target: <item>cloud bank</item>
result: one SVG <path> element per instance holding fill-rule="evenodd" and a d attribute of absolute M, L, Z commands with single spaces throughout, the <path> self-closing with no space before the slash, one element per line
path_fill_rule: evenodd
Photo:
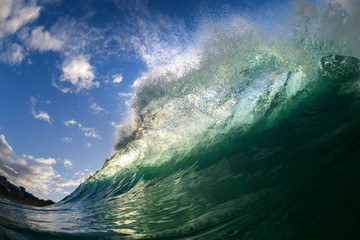
<path fill-rule="evenodd" d="M 53 167 L 57 162 L 54 158 L 47 158 L 35 157 L 31 155 L 21 154 L 15 154 L 12 148 L 6 140 L 5 136 L 1 133 L 0 138 L 0 174 L 8 178 L 13 183 L 19 186 L 23 186 L 29 191 L 43 198 L 48 198 L 51 192 L 58 187 L 76 186 L 81 183 L 81 179 L 73 180 L 64 178 L 55 171 Z M 69 168 L 72 166 L 72 162 L 66 159 L 64 162 L 65 166 Z M 65 194 L 65 190 L 61 193 Z"/>

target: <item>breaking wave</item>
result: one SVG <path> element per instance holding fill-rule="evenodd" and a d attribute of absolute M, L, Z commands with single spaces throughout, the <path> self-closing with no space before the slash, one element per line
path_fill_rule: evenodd
<path fill-rule="evenodd" d="M 97 173 L 90 177 L 75 191 L 56 205 L 41 210 L 2 202 L 0 226 L 4 236 L 10 238 L 17 236 L 39 239 L 53 238 L 156 239 L 344 239 L 359 237 L 358 227 L 360 212 L 359 203 L 360 135 L 360 50 L 359 45 L 360 3 L 356 1 L 327 1 L 316 5 L 306 1 L 295 2 L 288 22 L 273 30 L 271 36 L 259 25 L 237 16 L 201 27 L 195 40 L 167 64 L 151 68 L 133 83 L 134 92 L 128 116 L 119 130 L 116 152 Z"/>

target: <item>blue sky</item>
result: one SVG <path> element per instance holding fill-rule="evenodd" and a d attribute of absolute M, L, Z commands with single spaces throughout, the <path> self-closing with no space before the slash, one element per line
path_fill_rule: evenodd
<path fill-rule="evenodd" d="M 172 37 L 174 28 L 180 29 L 179 35 L 187 28 L 184 18 L 175 13 L 180 5 L 188 13 L 193 6 L 190 2 L 177 1 L 170 5 L 168 1 L 81 1 L 36 1 L 0 0 L 0 7 L 0 161 L 0 173 L 16 184 L 24 186 L 29 191 L 41 197 L 58 201 L 74 190 L 83 180 L 85 176 L 101 168 L 105 159 L 113 154 L 117 127 L 126 113 L 133 89 L 131 85 L 142 73 L 164 61 L 168 60 L 172 55 L 165 50 L 172 48 L 173 43 L 160 38 Z M 163 23 L 158 24 L 150 19 Z"/>
<path fill-rule="evenodd" d="M 170 61 L 194 43 L 197 28 L 209 17 L 220 18 L 239 10 L 246 16 L 250 10 L 261 10 L 266 2 L 238 1 L 227 2 L 209 1 L 171 1 L 164 0 L 142 1 L 109 0 L 105 1 L 17 0 L 0 0 L 0 167 L 0 173 L 16 184 L 21 185 L 38 196 L 58 201 L 74 190 L 83 180 L 85 176 L 101 168 L 106 158 L 112 155 L 117 136 L 117 128 L 127 114 L 133 90 L 132 84 L 146 72 Z"/>

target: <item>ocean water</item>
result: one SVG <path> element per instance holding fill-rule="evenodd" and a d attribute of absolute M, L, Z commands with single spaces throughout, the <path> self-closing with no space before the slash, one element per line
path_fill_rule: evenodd
<path fill-rule="evenodd" d="M 128 116 L 119 130 L 116 154 L 105 161 L 103 168 L 85 181 L 68 197 L 52 206 L 41 208 L 21 206 L 0 199 L 0 239 L 360 239 L 360 28 L 360 9 L 358 1 L 346 2 L 354 5 L 331 1 L 317 7 L 303 1 L 293 6 L 291 18 L 271 34 L 246 18 L 234 16 L 221 22 L 213 22 L 199 31 L 199 40 L 170 63 L 147 72 L 134 83 L 134 94 Z"/>

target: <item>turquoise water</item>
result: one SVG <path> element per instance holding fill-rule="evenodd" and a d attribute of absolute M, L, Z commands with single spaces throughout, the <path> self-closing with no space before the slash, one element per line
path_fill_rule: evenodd
<path fill-rule="evenodd" d="M 119 132 L 116 154 L 104 163 L 104 167 L 83 183 L 70 195 L 55 205 L 43 208 L 21 206 L 0 200 L 0 238 L 7 239 L 360 239 L 360 70 L 358 32 L 353 26 L 359 19 L 356 13 L 345 15 L 326 9 L 319 12 L 315 22 L 303 21 L 307 15 L 296 15 L 286 33 L 271 38 L 262 33 L 261 29 L 241 18 L 230 19 L 227 23 L 212 25 L 202 32 L 203 37 L 177 60 L 167 66 L 149 71 L 135 82 L 135 91 L 128 117 Z"/>

